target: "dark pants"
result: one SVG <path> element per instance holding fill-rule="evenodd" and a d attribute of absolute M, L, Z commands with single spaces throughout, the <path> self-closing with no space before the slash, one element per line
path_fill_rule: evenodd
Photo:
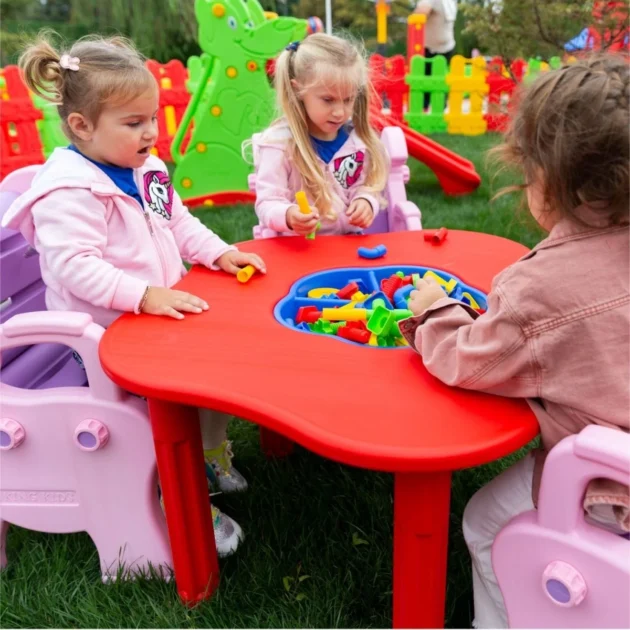
<path fill-rule="evenodd" d="M 445 56 L 447 63 L 449 63 L 454 54 L 455 50 L 454 48 L 449 51 L 445 53 L 434 53 L 427 49 L 425 51 L 425 58 L 430 59 L 439 55 Z M 424 98 L 424 108 L 426 109 L 429 107 L 431 94 L 429 93 L 425 93 Z M 430 76 L 432 73 L 432 64 L 427 64 L 425 72 L 426 76 Z"/>

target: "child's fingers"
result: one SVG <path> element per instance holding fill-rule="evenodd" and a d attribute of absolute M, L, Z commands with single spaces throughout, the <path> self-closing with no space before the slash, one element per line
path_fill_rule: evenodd
<path fill-rule="evenodd" d="M 201 313 L 203 309 L 200 307 L 188 302 L 181 300 L 177 300 L 173 306 L 174 309 L 180 312 Z"/>
<path fill-rule="evenodd" d="M 248 254 L 247 259 L 248 257 L 247 263 L 252 265 L 262 273 L 266 273 L 266 266 L 263 260 L 258 255 L 254 254 Z"/>
<path fill-rule="evenodd" d="M 170 306 L 164 306 L 162 309 L 162 315 L 171 317 L 179 320 L 184 319 L 184 315 L 179 312 L 172 307 Z"/>
<path fill-rule="evenodd" d="M 191 305 L 197 307 L 202 310 L 207 310 L 209 307 L 205 301 L 200 298 L 189 293 L 185 292 L 178 291 L 176 294 L 176 298 L 181 301 Z"/>

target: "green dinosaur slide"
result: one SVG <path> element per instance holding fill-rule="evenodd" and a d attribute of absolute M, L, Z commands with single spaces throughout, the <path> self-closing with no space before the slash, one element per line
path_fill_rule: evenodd
<path fill-rule="evenodd" d="M 306 37 L 307 21 L 291 18 L 267 19 L 258 0 L 195 0 L 195 11 L 199 26 L 199 40 L 203 55 L 189 60 L 190 79 L 189 84 L 194 90 L 190 102 L 175 136 L 171 150 L 176 166 L 172 183 L 183 198 L 202 200 L 215 193 L 247 190 L 247 178 L 253 167 L 243 159 L 241 152 L 242 143 L 267 126 L 274 116 L 274 94 L 266 74 L 266 61 L 276 57 L 289 43 Z M 184 155 L 180 154 L 182 143 L 191 122 L 193 127 L 191 140 Z"/>

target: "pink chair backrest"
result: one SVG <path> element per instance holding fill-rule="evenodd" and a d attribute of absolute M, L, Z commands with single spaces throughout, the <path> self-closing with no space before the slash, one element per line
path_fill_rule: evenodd
<path fill-rule="evenodd" d="M 421 214 L 416 205 L 407 200 L 405 184 L 409 181 L 410 171 L 406 164 L 408 157 L 407 145 L 402 130 L 398 127 L 384 127 L 381 138 L 391 161 L 390 171 L 384 194 L 387 203 L 385 208 L 381 210 L 373 223 L 364 233 L 368 234 L 410 230 L 421 230 Z M 257 224 L 253 229 L 254 238 L 268 238 L 280 235 L 272 230 Z M 256 193 L 256 175 L 249 175 L 248 183 L 250 191 Z M 256 141 L 260 134 L 254 134 L 253 139 L 254 152 L 253 157 L 255 166 L 257 166 L 259 157 L 256 148 Z"/>
<path fill-rule="evenodd" d="M 119 569 L 131 572 L 172 564 L 165 525 L 157 495 L 157 475 L 152 433 L 145 402 L 126 393 L 109 380 L 100 366 L 98 346 L 105 329 L 93 323 L 90 315 L 70 312 L 37 312 L 18 315 L 0 326 L 0 349 L 5 350 L 20 345 L 55 343 L 70 347 L 82 356 L 89 380 L 89 387 L 65 387 L 35 391 L 19 389 L 1 382 L 2 412 L 0 422 L 0 442 L 2 473 L 0 477 L 0 566 L 6 564 L 5 543 L 7 523 L 38 531 L 57 533 L 85 531 L 92 537 L 100 556 L 102 573 L 105 578 L 115 576 Z"/>
<path fill-rule="evenodd" d="M 5 228 L 0 228 L 0 323 L 7 321 L 17 314 L 30 312 L 45 311 L 45 287 L 42 281 L 38 254 L 24 239 L 19 232 Z M 13 347 L 1 353 L 1 376 L 4 383 L 27 389 L 36 389 L 64 385 L 82 385 L 86 383 L 85 373 L 73 359 L 68 348 L 58 344 L 42 344 L 31 347 Z M 40 167 L 36 165 L 19 169 L 9 174 L 0 184 L 0 220 L 14 200 L 27 190 Z"/>
<path fill-rule="evenodd" d="M 492 552 L 493 566 L 504 598 L 510 628 L 630 628 L 630 540 L 585 521 L 582 503 L 587 484 L 594 478 L 612 479 L 630 486 L 630 434 L 593 425 L 559 443 L 550 453 L 545 463 L 540 491 L 538 509 L 517 516 L 497 535 Z"/>

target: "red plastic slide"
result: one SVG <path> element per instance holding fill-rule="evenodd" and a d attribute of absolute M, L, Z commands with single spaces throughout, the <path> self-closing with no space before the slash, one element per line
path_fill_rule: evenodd
<path fill-rule="evenodd" d="M 372 109 L 371 116 L 372 125 L 379 131 L 388 126 L 397 126 L 402 129 L 407 143 L 409 155 L 425 164 L 435 173 L 446 195 L 458 195 L 470 193 L 477 189 L 482 181 L 472 162 L 460 156 L 412 129 L 405 124 L 401 124 L 393 118 Z"/>

